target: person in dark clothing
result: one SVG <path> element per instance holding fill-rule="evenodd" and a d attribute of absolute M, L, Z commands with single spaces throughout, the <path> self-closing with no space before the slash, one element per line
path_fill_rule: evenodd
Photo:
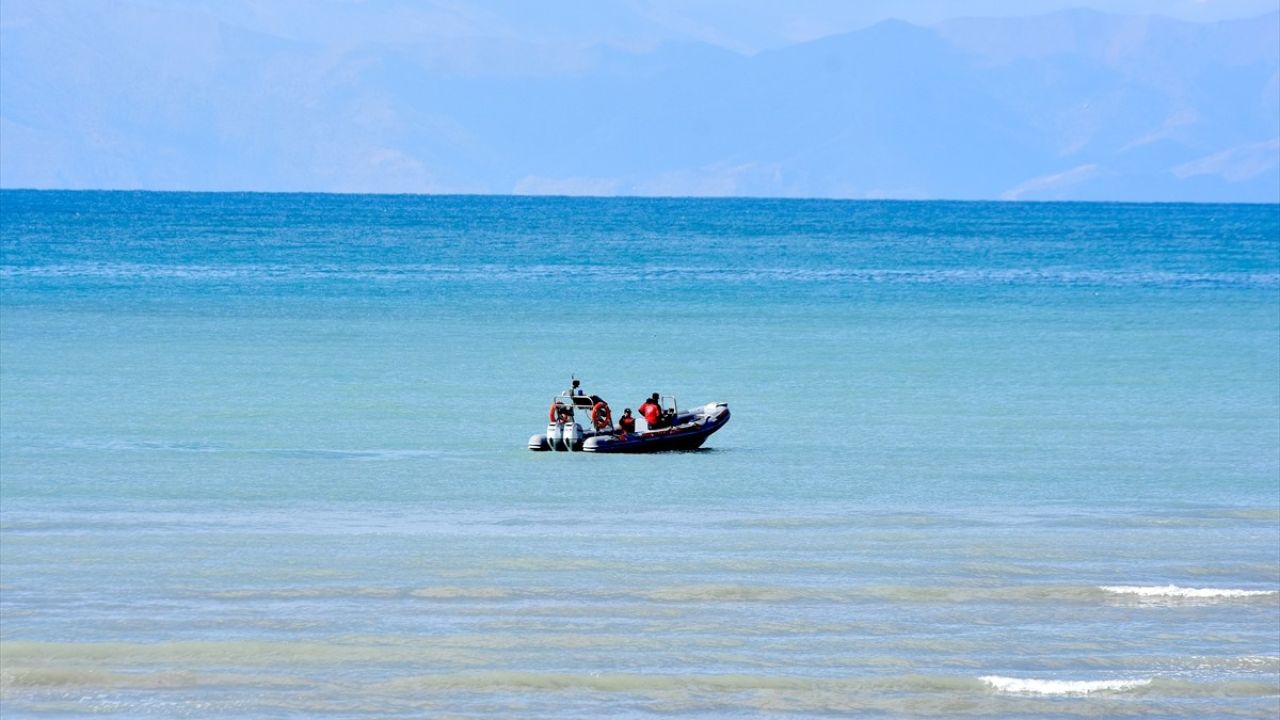
<path fill-rule="evenodd" d="M 568 424 L 572 424 L 574 421 L 574 415 L 572 407 L 567 405 L 559 404 L 557 406 L 557 422 Z"/>
<path fill-rule="evenodd" d="M 626 408 L 623 413 L 618 422 L 619 433 L 621 437 L 625 439 L 628 435 L 635 432 L 636 426 L 636 421 L 630 408 Z"/>

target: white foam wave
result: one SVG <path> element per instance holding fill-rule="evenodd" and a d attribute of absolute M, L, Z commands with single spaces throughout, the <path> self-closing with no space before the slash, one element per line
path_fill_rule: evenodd
<path fill-rule="evenodd" d="M 993 676 L 984 676 L 979 679 L 997 691 L 1009 693 L 1045 695 L 1084 695 L 1102 692 L 1121 692 L 1151 684 L 1151 679 L 1128 679 L 1085 681 L 1050 680 Z"/>
<path fill-rule="evenodd" d="M 1208 588 L 1186 588 L 1173 585 L 1164 586 L 1101 586 L 1101 590 L 1114 594 L 1129 595 L 1150 598 L 1220 599 L 1255 597 L 1276 595 L 1280 591 L 1270 590 L 1259 590 Z"/>

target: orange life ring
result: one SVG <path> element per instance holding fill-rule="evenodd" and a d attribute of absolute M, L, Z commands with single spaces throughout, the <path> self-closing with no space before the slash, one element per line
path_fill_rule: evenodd
<path fill-rule="evenodd" d="M 591 416 L 593 424 L 596 429 L 603 429 L 607 427 L 612 427 L 612 422 L 611 411 L 607 403 L 602 401 L 597 403 L 592 407 Z"/>
<path fill-rule="evenodd" d="M 549 422 L 553 423 L 557 422 L 558 418 L 558 410 L 560 406 L 558 402 L 553 402 L 550 407 L 549 414 Z"/>

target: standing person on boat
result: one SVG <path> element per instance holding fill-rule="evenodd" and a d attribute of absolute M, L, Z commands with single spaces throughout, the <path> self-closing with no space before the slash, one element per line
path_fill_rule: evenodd
<path fill-rule="evenodd" d="M 584 396 L 586 395 L 585 391 L 580 388 L 580 381 L 574 377 L 572 380 L 570 389 L 566 391 L 566 394 L 570 396 Z"/>
<path fill-rule="evenodd" d="M 652 396 L 639 406 L 639 412 L 645 419 L 649 429 L 654 429 L 659 428 L 662 414 L 659 402 L 659 395 L 656 391 Z"/>
<path fill-rule="evenodd" d="M 630 408 L 625 408 L 623 413 L 618 422 L 619 431 L 619 436 L 624 439 L 635 432 L 636 425 L 636 421 Z"/>

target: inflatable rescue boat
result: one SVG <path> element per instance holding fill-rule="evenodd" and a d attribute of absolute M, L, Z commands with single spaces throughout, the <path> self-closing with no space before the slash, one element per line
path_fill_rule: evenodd
<path fill-rule="evenodd" d="M 698 449 L 705 443 L 708 437 L 723 427 L 731 416 L 726 402 L 713 402 L 691 409 L 679 410 L 674 398 L 662 397 L 663 419 L 657 426 L 626 432 L 615 426 L 609 405 L 597 396 L 584 397 L 562 394 L 555 397 L 552 402 L 546 431 L 529 437 L 528 448 L 533 451 L 580 451 L 602 453 L 641 453 Z M 579 413 L 587 420 L 586 428 L 578 421 Z"/>

